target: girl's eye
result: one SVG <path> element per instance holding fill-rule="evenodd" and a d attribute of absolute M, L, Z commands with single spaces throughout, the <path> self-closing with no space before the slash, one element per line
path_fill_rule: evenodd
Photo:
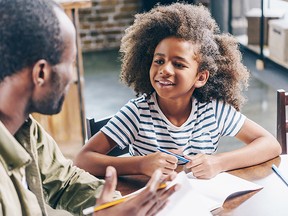
<path fill-rule="evenodd" d="M 175 67 L 180 68 L 180 69 L 185 67 L 186 66 L 180 63 L 175 62 L 174 65 Z"/>
<path fill-rule="evenodd" d="M 160 65 L 164 63 L 165 62 L 161 59 L 157 59 L 153 61 L 155 62 L 155 63 Z"/>

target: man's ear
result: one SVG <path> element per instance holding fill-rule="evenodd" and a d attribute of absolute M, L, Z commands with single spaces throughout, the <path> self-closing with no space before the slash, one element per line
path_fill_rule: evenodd
<path fill-rule="evenodd" d="M 203 71 L 202 71 L 197 74 L 197 79 L 198 77 L 197 81 L 196 81 L 194 86 L 196 87 L 194 88 L 199 88 L 205 85 L 209 77 L 209 71 L 205 70 Z"/>
<path fill-rule="evenodd" d="M 40 60 L 38 60 L 34 65 L 32 71 L 32 75 L 33 81 L 35 86 L 39 86 L 40 88 L 42 86 L 49 80 L 51 72 L 51 67 L 49 63 L 46 60 L 42 59 Z"/>

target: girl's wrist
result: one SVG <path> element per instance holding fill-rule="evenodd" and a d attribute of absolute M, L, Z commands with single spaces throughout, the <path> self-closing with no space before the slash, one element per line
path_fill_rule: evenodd
<path fill-rule="evenodd" d="M 220 172 L 218 173 L 223 172 L 228 170 L 227 165 L 227 163 L 225 159 L 225 153 L 220 153 L 215 155 L 216 157 L 216 163 L 219 171 Z"/>
<path fill-rule="evenodd" d="M 145 168 L 145 163 L 147 156 L 146 155 L 144 156 L 139 156 L 138 167 L 139 172 L 144 175 L 146 175 Z"/>

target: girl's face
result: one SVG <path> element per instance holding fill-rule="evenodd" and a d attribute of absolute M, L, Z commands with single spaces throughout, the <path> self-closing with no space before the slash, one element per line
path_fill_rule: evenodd
<path fill-rule="evenodd" d="M 190 99 L 195 88 L 198 88 L 202 86 L 206 83 L 207 79 L 203 81 L 202 73 L 197 73 L 198 65 L 195 54 L 195 47 L 191 42 L 181 39 L 174 37 L 169 37 L 162 40 L 157 46 L 155 50 L 153 60 L 150 69 L 150 82 L 160 98 L 165 99 L 185 99 L 190 100 Z"/>

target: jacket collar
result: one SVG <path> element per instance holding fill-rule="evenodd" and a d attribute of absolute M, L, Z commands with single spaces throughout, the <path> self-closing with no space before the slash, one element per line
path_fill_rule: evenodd
<path fill-rule="evenodd" d="M 15 169 L 19 169 L 19 168 L 28 164 L 32 161 L 30 156 L 25 149 L 15 138 L 7 129 L 1 121 L 0 122 L 0 135 L 1 133 L 0 140 L 0 150 L 1 156 L 0 154 L 0 159 L 4 160 L 4 167 L 5 167 L 7 171 L 11 171 Z"/>

